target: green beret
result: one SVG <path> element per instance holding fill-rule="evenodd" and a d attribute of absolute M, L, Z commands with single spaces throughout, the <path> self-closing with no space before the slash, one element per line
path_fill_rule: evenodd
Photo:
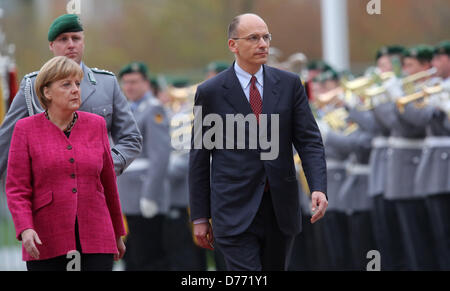
<path fill-rule="evenodd" d="M 434 51 L 434 48 L 428 45 L 419 45 L 414 47 L 406 49 L 403 55 L 405 57 L 409 57 L 414 58 L 420 61 L 423 61 L 430 62 L 432 59 Z"/>
<path fill-rule="evenodd" d="M 49 29 L 48 34 L 48 41 L 51 42 L 55 40 L 60 34 L 70 32 L 78 32 L 83 31 L 82 23 L 81 23 L 80 19 L 77 15 L 73 14 L 65 14 L 61 16 L 60 16 L 54 20 Z"/>
<path fill-rule="evenodd" d="M 122 78 L 124 74 L 137 73 L 135 72 L 142 74 L 142 76 L 146 79 L 150 78 L 149 77 L 149 72 L 148 68 L 144 63 L 140 62 L 133 62 L 123 67 L 119 72 L 119 78 Z"/>
<path fill-rule="evenodd" d="M 435 48 L 434 53 L 435 55 L 440 54 L 445 54 L 450 55 L 450 41 L 441 41 Z"/>
<path fill-rule="evenodd" d="M 321 60 L 312 60 L 314 61 L 310 61 L 307 65 L 307 69 L 310 70 L 319 70 L 323 72 L 330 70 L 333 70 L 332 67 L 325 62 Z"/>
<path fill-rule="evenodd" d="M 209 64 L 208 65 L 206 69 L 207 72 L 212 72 L 219 73 L 225 70 L 230 66 L 228 63 L 219 61 L 214 61 L 216 62 L 212 62 Z"/>
<path fill-rule="evenodd" d="M 331 69 L 329 70 L 327 70 L 321 73 L 312 80 L 315 82 L 321 82 L 319 83 L 325 82 L 331 80 L 335 80 L 335 81 L 339 80 L 339 75 L 335 70 Z"/>
<path fill-rule="evenodd" d="M 377 51 L 376 56 L 376 60 L 377 60 L 383 56 L 388 56 L 397 55 L 395 54 L 401 55 L 404 53 L 405 49 L 403 46 L 397 45 L 391 45 L 389 46 L 384 46 Z"/>
<path fill-rule="evenodd" d="M 170 82 L 173 87 L 180 88 L 186 87 L 190 85 L 190 81 L 186 78 L 182 77 L 175 77 L 171 79 Z"/>

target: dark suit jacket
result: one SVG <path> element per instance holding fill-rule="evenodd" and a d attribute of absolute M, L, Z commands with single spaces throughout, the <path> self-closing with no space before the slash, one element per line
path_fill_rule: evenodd
<path fill-rule="evenodd" d="M 293 158 L 293 145 L 300 155 L 305 172 L 311 191 L 321 191 L 326 193 L 326 167 L 322 139 L 317 125 L 310 109 L 305 91 L 297 75 L 264 65 L 263 114 L 269 114 L 267 133 L 270 141 L 270 114 L 279 114 L 279 154 L 276 159 L 264 161 L 260 158 L 261 149 L 258 143 L 258 149 L 215 149 L 209 150 L 204 147 L 198 149 L 194 149 L 194 141 L 192 137 L 189 166 L 189 180 L 191 219 L 212 218 L 214 236 L 230 236 L 239 234 L 245 231 L 252 221 L 258 209 L 263 195 L 266 179 L 268 179 L 275 213 L 280 228 L 285 234 L 294 235 L 301 231 L 301 213 L 297 180 Z M 195 98 L 195 106 L 202 106 L 203 117 L 214 112 L 223 118 L 224 132 L 226 129 L 225 114 L 242 114 L 246 116 L 253 113 L 235 73 L 233 65 L 231 67 L 198 87 Z M 246 128 L 247 147 L 249 131 L 247 123 Z M 203 125 L 203 136 L 209 128 Z M 224 133 L 224 146 L 226 138 Z"/>

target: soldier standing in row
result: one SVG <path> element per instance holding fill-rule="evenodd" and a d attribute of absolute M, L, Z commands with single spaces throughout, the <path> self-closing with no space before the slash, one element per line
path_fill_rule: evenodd
<path fill-rule="evenodd" d="M 414 194 L 414 184 L 410 181 L 415 175 L 420 160 L 425 134 L 424 126 L 415 126 L 403 119 L 397 108 L 395 101 L 399 96 L 391 96 L 393 100 L 374 108 L 374 113 L 378 121 L 382 123 L 384 127 L 391 129 L 388 141 L 386 180 L 386 188 L 385 197 L 394 203 L 399 220 L 407 262 L 407 266 L 413 270 L 436 270 L 436 256 L 433 245 L 433 238 L 430 230 L 431 226 L 423 197 L 418 196 Z M 405 51 L 403 63 L 404 73 L 413 74 L 429 70 L 431 66 L 432 50 L 426 46 L 418 46 Z"/>
<path fill-rule="evenodd" d="M 127 254 L 125 258 L 126 270 L 169 270 L 166 252 L 163 240 L 164 220 L 169 207 L 169 197 L 164 186 L 164 180 L 167 175 L 167 170 L 171 148 L 169 132 L 169 121 L 164 108 L 160 102 L 151 92 L 147 66 L 139 62 L 134 62 L 124 67 L 119 74 L 123 90 L 129 101 L 133 113 L 143 137 L 143 150 L 138 157 L 118 179 L 118 186 L 121 203 L 128 223 L 129 231 L 126 244 L 127 248 Z"/>
<path fill-rule="evenodd" d="M 449 117 L 450 107 L 450 41 L 444 41 L 435 48 L 434 55 L 432 62 L 436 70 L 436 75 L 442 80 L 434 94 L 430 94 L 425 101 L 425 106 L 420 106 L 414 102 L 407 103 L 404 107 L 404 111 L 401 117 L 415 126 L 425 128 L 427 135 L 424 141 L 424 145 L 414 181 L 414 185 L 415 195 L 425 198 L 426 208 L 432 222 L 430 226 L 436 246 L 432 245 L 432 241 L 428 242 L 428 248 L 436 248 L 435 254 L 438 261 L 440 270 L 450 270 L 450 230 L 448 223 L 450 220 L 450 186 L 449 179 L 450 175 L 449 171 L 450 167 L 450 121 Z"/>

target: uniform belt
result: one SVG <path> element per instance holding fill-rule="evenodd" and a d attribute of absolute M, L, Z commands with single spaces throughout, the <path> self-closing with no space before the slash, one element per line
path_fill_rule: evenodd
<path fill-rule="evenodd" d="M 443 137 L 437 136 L 429 136 L 431 137 L 426 137 L 424 142 L 424 146 L 429 148 L 442 147 L 450 147 L 450 137 L 446 136 L 441 136 Z"/>
<path fill-rule="evenodd" d="M 136 171 L 148 169 L 150 164 L 148 159 L 142 158 L 138 159 L 135 159 L 129 166 L 126 170 L 127 172 L 132 171 Z"/>
<path fill-rule="evenodd" d="M 373 137 L 372 143 L 372 147 L 375 148 L 387 148 L 389 145 L 388 138 L 383 136 L 378 136 L 374 138 Z"/>
<path fill-rule="evenodd" d="M 388 141 L 389 145 L 391 148 L 400 149 L 422 149 L 424 145 L 424 139 L 411 139 L 399 137 L 389 137 Z"/>
<path fill-rule="evenodd" d="M 327 170 L 335 170 L 346 169 L 345 162 L 346 161 L 341 161 L 333 159 L 326 159 Z"/>
<path fill-rule="evenodd" d="M 347 174 L 348 175 L 369 175 L 370 173 L 370 166 L 366 164 L 360 164 L 350 163 L 352 164 L 348 164 L 346 168 Z"/>

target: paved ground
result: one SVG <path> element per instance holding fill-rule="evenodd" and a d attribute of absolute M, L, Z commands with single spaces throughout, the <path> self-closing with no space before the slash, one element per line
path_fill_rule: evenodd
<path fill-rule="evenodd" d="M 22 259 L 22 253 L 21 248 L 15 247 L 11 247 L 5 248 L 0 248 L 0 271 L 26 271 L 26 266 Z M 114 264 L 114 271 L 123 271 L 123 266 L 122 261 Z"/>

